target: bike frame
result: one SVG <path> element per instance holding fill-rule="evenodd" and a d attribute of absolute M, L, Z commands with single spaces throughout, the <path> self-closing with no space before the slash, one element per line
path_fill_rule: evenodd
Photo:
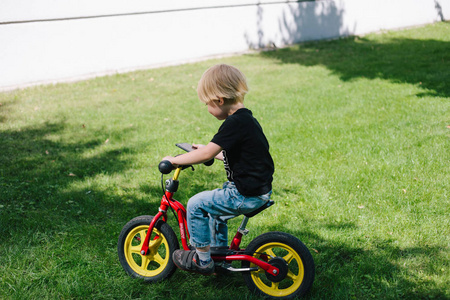
<path fill-rule="evenodd" d="M 168 218 L 167 213 L 168 208 L 172 208 L 177 214 L 182 246 L 184 250 L 191 250 L 188 245 L 189 235 L 186 216 L 186 209 L 181 203 L 173 198 L 174 193 L 166 189 L 165 193 L 162 197 L 158 213 L 154 217 L 149 226 L 145 239 L 141 248 L 141 254 L 145 255 L 149 253 L 149 244 L 155 224 L 160 220 L 166 223 Z M 212 256 L 213 261 L 248 261 L 261 268 L 273 276 L 277 276 L 279 273 L 279 269 L 273 266 L 267 262 L 269 259 L 267 255 L 261 255 L 262 260 L 256 258 L 250 255 L 244 254 L 231 254 L 233 255 Z M 245 216 L 240 228 L 236 233 L 229 248 L 231 250 L 239 251 L 244 250 L 239 248 L 245 228 L 249 218 Z M 178 183 L 178 178 L 183 167 L 180 167 L 176 169 L 171 181 Z M 159 238 L 156 235 L 154 239 Z"/>

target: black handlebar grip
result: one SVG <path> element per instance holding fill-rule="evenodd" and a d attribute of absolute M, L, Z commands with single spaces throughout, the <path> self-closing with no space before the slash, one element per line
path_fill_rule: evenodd
<path fill-rule="evenodd" d="M 204 163 L 205 166 L 211 166 L 214 162 L 214 158 Z"/>
<path fill-rule="evenodd" d="M 169 174 L 174 168 L 171 162 L 167 160 L 164 160 L 160 162 L 158 167 L 160 172 L 163 174 Z"/>

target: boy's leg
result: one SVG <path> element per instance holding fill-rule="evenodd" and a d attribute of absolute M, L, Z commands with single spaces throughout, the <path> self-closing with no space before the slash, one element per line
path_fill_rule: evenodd
<path fill-rule="evenodd" d="M 270 199 L 270 193 L 259 197 L 245 197 L 240 194 L 233 183 L 228 182 L 224 184 L 223 189 L 218 189 L 210 191 L 205 191 L 195 195 L 189 201 L 187 205 L 187 219 L 191 245 L 197 248 L 205 247 L 211 244 L 215 246 L 227 246 L 228 242 L 227 235 L 228 235 L 227 220 L 239 215 L 250 212 L 260 207 Z"/>
<path fill-rule="evenodd" d="M 212 261 L 211 257 L 210 246 L 205 246 L 207 247 L 197 248 L 196 249 L 196 254 L 198 255 L 199 261 L 199 265 L 202 266 L 206 266 Z"/>
<path fill-rule="evenodd" d="M 189 251 L 179 250 L 174 251 L 173 256 L 174 263 L 181 269 L 185 270 L 198 272 L 205 275 L 211 275 L 214 271 L 214 263 L 211 258 L 210 251 L 211 235 L 209 226 L 210 220 L 209 214 L 205 208 L 212 204 L 211 199 L 215 198 L 215 191 L 206 191 L 193 196 L 189 201 L 187 207 L 187 215 L 188 227 L 190 235 L 190 244 L 196 248 L 196 250 Z"/>
<path fill-rule="evenodd" d="M 207 275 L 213 273 L 214 269 L 214 264 L 211 260 L 208 265 L 204 266 L 197 264 L 197 260 L 202 260 L 210 256 L 209 247 L 211 243 L 211 235 L 215 231 L 214 245 L 216 243 L 228 245 L 227 237 L 228 229 L 226 223 L 227 220 L 235 216 L 252 211 L 263 205 L 269 199 L 265 199 L 258 197 L 245 197 L 240 195 L 233 183 L 224 183 L 224 188 L 211 191 L 206 191 L 193 196 L 189 201 L 187 207 L 187 219 L 190 236 L 190 243 L 197 249 L 196 253 L 182 250 L 176 250 L 173 256 L 175 264 L 180 268 L 186 270 L 195 271 Z M 215 222 L 210 222 L 210 216 L 223 216 L 219 218 L 215 217 Z"/>
<path fill-rule="evenodd" d="M 210 215 L 209 223 L 211 238 L 211 247 L 227 247 L 228 245 L 228 230 L 227 221 L 232 218 L 236 217 L 235 215 L 229 216 L 214 216 Z"/>

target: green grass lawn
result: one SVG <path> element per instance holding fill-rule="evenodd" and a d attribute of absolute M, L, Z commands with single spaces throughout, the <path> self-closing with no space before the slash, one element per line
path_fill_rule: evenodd
<path fill-rule="evenodd" d="M 276 167 L 273 198 L 277 204 L 250 220 L 244 246 L 261 233 L 273 230 L 285 231 L 298 237 L 309 247 L 316 262 L 316 279 L 308 299 L 450 299 L 450 293 L 450 167 L 450 23 L 443 22 L 412 29 L 330 41 L 307 43 L 279 50 L 100 78 L 76 83 L 37 87 L 0 94 L 0 299 L 104 298 L 109 299 L 256 299 L 248 291 L 240 274 L 205 277 L 177 271 L 170 280 L 149 286 L 127 276 L 118 262 L 116 243 L 122 226 L 134 216 L 157 213 L 161 195 L 160 178 L 157 166 L 162 156 L 182 153 L 173 145 L 177 142 L 207 143 L 220 125 L 197 98 L 195 88 L 204 70 L 218 62 L 238 66 L 247 75 L 250 90 L 245 102 L 260 122 L 269 140 Z M 225 176 L 222 165 L 217 163 L 209 168 L 203 166 L 182 173 L 177 199 L 186 204 L 191 194 L 221 186 Z M 230 221 L 230 230 L 235 232 L 239 219 Z M 175 227 L 175 219 L 170 215 L 169 224 Z"/>

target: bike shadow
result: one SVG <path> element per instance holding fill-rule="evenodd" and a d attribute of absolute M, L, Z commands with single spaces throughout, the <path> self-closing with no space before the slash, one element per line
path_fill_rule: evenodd
<path fill-rule="evenodd" d="M 366 299 L 374 296 L 380 298 L 428 299 L 428 298 L 443 299 L 447 298 L 444 290 L 429 287 L 434 285 L 432 278 L 436 271 L 433 267 L 421 266 L 422 272 L 426 273 L 429 279 L 420 286 L 413 280 L 415 271 L 404 267 L 403 263 L 408 259 L 419 258 L 426 261 L 430 257 L 437 257 L 444 262 L 446 255 L 439 246 L 424 246 L 402 247 L 398 245 L 398 241 L 393 238 L 384 238 L 366 235 L 356 239 L 339 240 L 322 237 L 314 231 L 307 229 L 299 229 L 297 230 L 283 230 L 301 239 L 309 249 L 314 259 L 316 267 L 315 283 L 307 299 L 345 298 Z M 330 232 L 340 233 L 345 230 L 350 235 L 354 235 L 358 229 L 354 222 L 334 222 L 318 222 L 319 226 Z M 283 224 L 265 226 L 263 230 L 274 231 L 280 230 Z"/>
<path fill-rule="evenodd" d="M 374 243 L 378 246 L 368 249 L 343 242 L 329 241 L 311 232 L 299 231 L 285 231 L 302 239 L 308 247 L 314 258 L 316 267 L 314 284 L 310 292 L 306 295 L 305 299 L 365 299 L 373 297 L 396 299 L 446 299 L 445 291 L 428 286 L 419 286 L 412 280 L 413 272 L 404 268 L 401 263 L 406 258 L 420 257 L 425 258 L 438 255 L 444 260 L 445 255 L 439 247 L 404 247 L 396 246 L 394 241 L 379 240 Z M 212 275 L 207 277 L 177 270 L 173 277 L 165 283 L 171 286 L 172 292 L 188 299 L 193 296 L 185 291 L 196 291 L 195 297 L 210 298 L 214 295 L 221 299 L 260 299 L 259 297 L 250 293 L 247 288 L 241 274 L 237 273 Z M 430 279 L 435 270 L 425 268 L 424 272 L 429 273 Z M 279 226 L 272 226 L 269 230 L 280 230 Z M 432 284 L 431 279 L 426 284 Z"/>

